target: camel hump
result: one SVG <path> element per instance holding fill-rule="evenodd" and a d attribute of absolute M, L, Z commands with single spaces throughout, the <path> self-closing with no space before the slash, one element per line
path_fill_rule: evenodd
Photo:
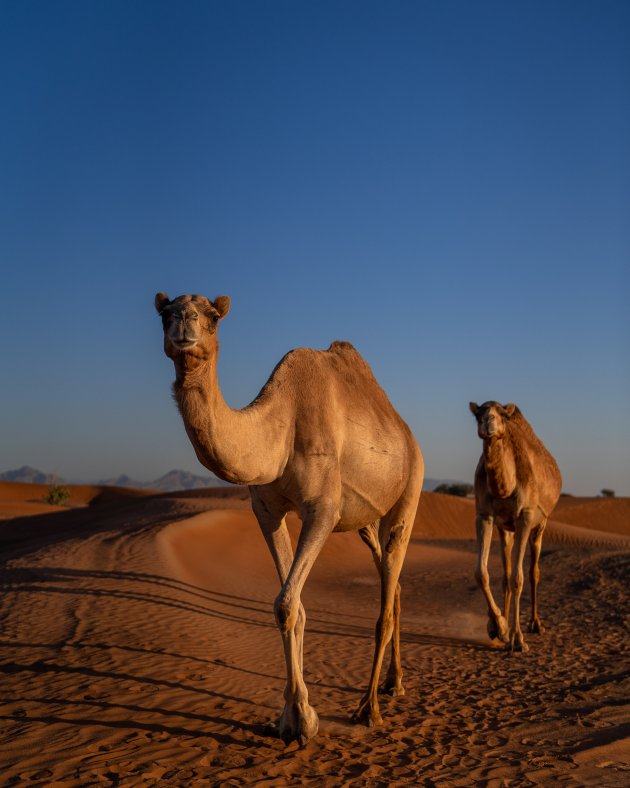
<path fill-rule="evenodd" d="M 355 347 L 350 343 L 346 341 L 340 340 L 336 340 L 331 343 L 328 349 L 329 351 L 336 352 L 350 351 L 357 352 Z"/>
<path fill-rule="evenodd" d="M 368 364 L 356 348 L 350 342 L 339 340 L 334 340 L 325 353 L 331 353 L 336 355 L 339 362 L 347 364 L 357 369 L 362 369 L 366 370 L 371 374 L 371 370 Z"/>

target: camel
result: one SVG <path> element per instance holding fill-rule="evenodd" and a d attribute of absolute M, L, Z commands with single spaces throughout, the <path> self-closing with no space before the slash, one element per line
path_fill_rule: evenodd
<path fill-rule="evenodd" d="M 529 632 L 541 634 L 544 630 L 538 614 L 539 561 L 543 534 L 549 516 L 561 495 L 562 479 L 556 462 L 537 436 L 516 405 L 512 403 L 503 406 L 495 401 L 488 401 L 480 406 L 473 402 L 468 404 L 477 421 L 478 435 L 483 441 L 483 451 L 475 473 L 476 523 L 478 547 L 476 579 L 484 593 L 488 608 L 488 635 L 502 640 L 510 651 L 528 651 L 520 625 L 520 601 L 523 585 L 523 561 L 528 541 L 530 546 L 530 582 L 532 609 Z M 491 591 L 487 566 L 494 522 L 497 526 L 501 541 L 503 570 L 504 615 L 496 604 Z M 517 550 L 512 561 L 513 545 Z"/>
<path fill-rule="evenodd" d="M 382 723 L 378 700 L 378 681 L 386 647 L 391 640 L 391 659 L 383 689 L 394 696 L 404 695 L 399 643 L 400 594 L 399 577 L 418 506 L 424 473 L 422 453 L 408 426 L 396 412 L 360 354 L 349 343 L 336 341 L 324 352 L 300 347 L 285 354 L 254 401 L 239 411 L 226 405 L 218 385 L 217 366 L 218 349 L 217 326 L 230 310 L 230 297 L 220 296 L 213 301 L 198 295 L 183 295 L 171 301 L 165 293 L 157 293 L 154 304 L 163 321 L 165 354 L 174 362 L 176 377 L 172 390 L 187 433 L 200 462 L 223 480 L 249 486 L 253 509 L 274 562 L 282 586 L 274 604 L 275 619 L 283 642 L 287 675 L 284 708 L 276 724 L 276 732 L 287 744 L 294 740 L 302 747 L 318 732 L 318 716 L 309 701 L 303 674 L 303 640 L 306 617 L 301 600 L 302 588 L 323 545 L 331 532 L 356 530 L 370 548 L 381 579 L 381 606 L 375 634 L 376 643 L 369 685 L 352 720 L 370 726 Z M 299 514 L 302 526 L 294 555 L 285 519 L 290 510 Z"/>

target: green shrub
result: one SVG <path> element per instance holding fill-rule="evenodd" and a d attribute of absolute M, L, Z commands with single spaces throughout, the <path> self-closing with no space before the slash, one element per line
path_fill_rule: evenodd
<path fill-rule="evenodd" d="M 435 488 L 434 492 L 457 496 L 460 497 L 467 497 L 473 493 L 473 486 L 469 484 L 454 484 L 442 483 Z"/>
<path fill-rule="evenodd" d="M 70 493 L 68 489 L 62 486 L 55 484 L 51 484 L 48 488 L 48 494 L 46 498 L 46 502 L 53 505 L 64 505 L 70 497 Z"/>
<path fill-rule="evenodd" d="M 605 488 L 600 491 L 601 496 L 606 497 L 615 497 L 615 492 L 614 490 Z"/>

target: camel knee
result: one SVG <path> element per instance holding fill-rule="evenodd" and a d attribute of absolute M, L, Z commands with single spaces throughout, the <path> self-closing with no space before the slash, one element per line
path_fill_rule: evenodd
<path fill-rule="evenodd" d="M 475 571 L 475 577 L 476 581 L 480 588 L 485 589 L 489 588 L 489 574 L 487 570 L 479 567 Z"/>
<path fill-rule="evenodd" d="M 393 608 L 394 616 L 400 616 L 400 606 L 401 608 L 400 600 L 400 596 L 401 588 L 398 582 L 396 589 L 393 602 Z"/>
<path fill-rule="evenodd" d="M 513 594 L 519 595 L 522 591 L 523 585 L 523 575 L 520 571 L 513 574 L 510 579 L 509 584 L 509 588 Z"/>
<path fill-rule="evenodd" d="M 406 545 L 410 531 L 409 525 L 402 520 L 393 524 L 390 530 L 389 537 L 384 551 L 388 554 Z"/>
<path fill-rule="evenodd" d="M 376 635 L 377 641 L 383 640 L 388 641 L 391 637 L 393 632 L 394 618 L 393 610 L 389 608 L 384 610 L 379 617 L 376 626 Z"/>
<path fill-rule="evenodd" d="M 304 609 L 300 610 L 301 606 L 297 600 L 289 598 L 284 594 L 280 592 L 274 603 L 274 613 L 277 625 L 281 633 L 284 634 L 292 631 L 295 627 L 301 612 L 305 621 Z"/>

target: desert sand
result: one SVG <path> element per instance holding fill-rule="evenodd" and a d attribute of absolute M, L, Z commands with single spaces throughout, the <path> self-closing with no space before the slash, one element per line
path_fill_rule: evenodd
<path fill-rule="evenodd" d="M 475 585 L 474 502 L 427 492 L 423 496 L 402 576 L 402 655 L 406 696 L 382 699 L 383 727 L 369 729 L 348 722 L 368 682 L 380 589 L 369 551 L 355 533 L 332 535 L 306 584 L 305 678 L 320 721 L 320 734 L 302 750 L 272 737 L 269 726 L 281 711 L 285 672 L 283 653 L 271 610 L 279 583 L 244 490 L 235 488 L 158 495 L 120 488 L 72 487 L 69 507 L 44 505 L 45 487 L 0 483 L 0 578 L 0 783 L 21 786 L 164 786 L 257 785 L 376 786 L 399 785 L 455 786 L 562 785 L 627 786 L 630 782 L 628 571 L 630 564 L 630 499 L 562 498 L 549 523 L 543 546 L 540 610 L 546 633 L 528 636 L 529 654 L 509 654 L 487 638 L 484 597 Z M 495 588 L 500 586 L 500 558 L 495 548 L 490 565 Z"/>

